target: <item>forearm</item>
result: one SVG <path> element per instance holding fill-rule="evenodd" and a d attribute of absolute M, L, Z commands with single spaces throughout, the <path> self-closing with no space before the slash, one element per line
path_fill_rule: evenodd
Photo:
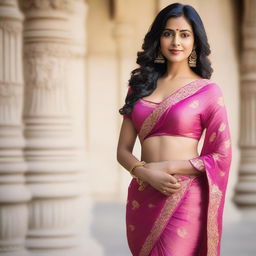
<path fill-rule="evenodd" d="M 130 171 L 131 167 L 134 166 L 135 163 L 139 161 L 129 150 L 123 149 L 121 150 L 119 150 L 117 154 L 117 159 L 120 164 L 128 171 Z M 139 166 L 134 168 L 133 175 L 134 175 L 140 179 L 140 180 L 145 181 L 147 180 L 147 170 L 143 166 Z"/>
<path fill-rule="evenodd" d="M 133 165 L 137 162 L 141 160 L 139 160 L 127 149 L 120 149 L 117 153 L 117 160 L 121 166 L 122 165 L 128 172 Z"/>
<path fill-rule="evenodd" d="M 170 167 L 170 171 L 174 173 L 172 174 L 187 175 L 200 175 L 203 173 L 194 168 L 188 160 L 171 160 L 170 162 L 169 160 Z"/>

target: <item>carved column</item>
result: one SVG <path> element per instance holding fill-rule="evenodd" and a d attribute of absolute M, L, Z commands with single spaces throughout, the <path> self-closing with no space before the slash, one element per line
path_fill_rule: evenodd
<path fill-rule="evenodd" d="M 130 19 L 130 14 L 127 10 L 131 9 L 132 2 L 120 0 L 114 0 L 113 3 L 113 17 L 115 22 L 114 31 L 113 35 L 116 41 L 117 70 L 116 74 L 118 75 L 117 80 L 117 90 L 119 94 L 118 100 L 119 98 L 118 106 L 122 107 L 124 100 L 125 96 L 127 92 L 128 86 L 128 80 L 130 76 L 130 71 L 138 66 L 134 65 L 134 60 L 136 57 L 134 36 L 135 32 Z M 127 194 L 127 189 L 129 182 L 131 178 L 129 174 L 121 167 L 119 166 L 117 167 L 123 169 L 119 173 L 119 186 L 117 194 L 118 199 L 125 199 Z M 138 148 L 139 147 L 135 146 L 135 154 L 139 156 Z M 120 124 L 117 125 L 120 127 Z"/>
<path fill-rule="evenodd" d="M 100 255 L 100 250 L 95 250 L 92 246 L 96 247 L 89 235 L 89 223 L 91 203 L 86 194 L 84 179 L 82 175 L 85 170 L 84 139 L 82 118 L 83 114 L 84 60 L 85 52 L 84 36 L 85 2 L 80 0 L 47 0 L 41 1 L 33 0 L 19 1 L 25 14 L 24 33 L 24 70 L 26 87 L 25 92 L 25 107 L 24 111 L 25 135 L 27 141 L 25 153 L 28 165 L 27 183 L 32 193 L 33 199 L 29 208 L 29 229 L 27 237 L 27 245 L 31 255 L 50 256 L 65 256 Z M 77 25 L 81 30 L 81 41 L 77 40 Z M 78 94 L 79 98 L 75 99 L 74 95 Z"/>
<path fill-rule="evenodd" d="M 25 145 L 25 142 L 22 133 L 23 84 L 22 63 L 22 26 L 23 16 L 18 8 L 16 0 L 0 0 L 0 255 L 25 256 L 27 253 L 24 247 L 27 225 L 28 214 L 27 203 L 30 199 L 30 194 L 25 185 L 25 181 L 24 174 L 27 169 L 24 159 L 22 151 Z"/>
<path fill-rule="evenodd" d="M 234 200 L 237 205 L 244 208 L 248 208 L 256 210 L 256 64 L 255 60 L 256 56 L 256 1 L 252 0 L 244 0 L 244 12 L 243 17 L 244 17 L 242 30 L 243 34 L 243 48 L 241 64 L 241 97 L 240 140 L 241 158 L 240 163 L 238 183 L 236 189 Z"/>

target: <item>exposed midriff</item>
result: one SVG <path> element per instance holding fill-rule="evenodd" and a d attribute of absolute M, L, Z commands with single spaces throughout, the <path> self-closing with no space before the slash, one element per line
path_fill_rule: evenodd
<path fill-rule="evenodd" d="M 141 160 L 144 160 L 146 162 L 153 162 L 171 160 L 187 160 L 192 158 L 198 156 L 198 140 L 190 138 L 178 136 L 163 135 L 159 136 L 153 136 L 146 138 L 143 142 L 141 146 Z"/>

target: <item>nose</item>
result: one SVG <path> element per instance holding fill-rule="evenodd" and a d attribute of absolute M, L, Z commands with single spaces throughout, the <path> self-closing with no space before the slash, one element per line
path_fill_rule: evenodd
<path fill-rule="evenodd" d="M 173 37 L 172 44 L 174 46 L 179 46 L 180 45 L 179 40 L 179 36 L 177 34 Z"/>

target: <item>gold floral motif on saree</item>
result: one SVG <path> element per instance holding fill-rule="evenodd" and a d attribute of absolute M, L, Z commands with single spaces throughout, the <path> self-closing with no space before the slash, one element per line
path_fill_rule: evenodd
<path fill-rule="evenodd" d="M 154 204 L 150 203 L 148 204 L 148 208 L 154 208 L 156 206 Z"/>
<path fill-rule="evenodd" d="M 184 228 L 178 228 L 177 231 L 178 236 L 182 237 L 182 238 L 186 237 L 187 233 L 188 233 L 186 229 Z"/>
<path fill-rule="evenodd" d="M 217 153 L 213 153 L 212 155 L 214 160 L 216 161 L 220 160 L 220 155 Z"/>
<path fill-rule="evenodd" d="M 139 256 L 148 256 L 153 247 L 156 240 L 160 235 L 166 223 L 172 216 L 172 215 L 178 204 L 183 197 L 189 185 L 195 178 L 196 177 L 188 177 L 190 178 L 182 181 L 181 180 L 182 185 L 182 189 L 178 192 L 173 194 L 166 200 L 165 204 L 161 210 L 161 211 L 157 219 L 153 225 L 152 229 L 151 229 L 149 234 L 145 241 L 139 254 Z"/>
<path fill-rule="evenodd" d="M 225 176 L 225 172 L 224 171 L 220 171 L 219 173 L 221 177 Z"/>
<path fill-rule="evenodd" d="M 138 190 L 140 191 L 143 191 L 148 185 L 149 184 L 143 181 L 141 183 L 137 183 L 139 184 Z"/>
<path fill-rule="evenodd" d="M 133 200 L 131 204 L 132 204 L 132 210 L 138 209 L 140 206 L 139 202 L 137 200 Z"/>
<path fill-rule="evenodd" d="M 199 100 L 194 100 L 193 102 L 189 104 L 189 107 L 193 108 L 197 108 L 199 105 Z"/>
<path fill-rule="evenodd" d="M 226 124 L 225 123 L 221 123 L 221 124 L 218 130 L 221 132 L 223 132 L 225 130 L 226 126 Z"/>
<path fill-rule="evenodd" d="M 214 184 L 209 184 L 210 188 L 209 202 L 208 215 L 207 235 L 208 239 L 208 251 L 207 256 L 216 256 L 219 242 L 218 220 L 218 211 L 222 197 L 222 193 L 218 186 Z"/>
<path fill-rule="evenodd" d="M 192 95 L 198 90 L 209 83 L 209 79 L 200 79 L 202 80 L 197 80 L 187 84 L 180 88 L 170 95 L 158 105 L 157 106 L 148 116 L 144 121 L 141 128 L 139 132 L 139 137 L 142 142 L 145 137 L 149 133 L 160 118 L 163 113 L 170 107 L 176 103 Z"/>
<path fill-rule="evenodd" d="M 196 159 L 192 159 L 190 160 L 192 164 L 197 168 L 195 169 L 201 170 L 201 171 L 205 169 L 204 163 L 203 160 L 195 158 Z"/>
<path fill-rule="evenodd" d="M 216 138 L 217 135 L 216 132 L 214 132 L 210 135 L 209 142 L 213 142 Z"/>
<path fill-rule="evenodd" d="M 130 224 L 129 226 L 128 224 L 128 226 L 131 232 L 132 230 L 132 233 L 135 229 L 135 225 Z"/>

